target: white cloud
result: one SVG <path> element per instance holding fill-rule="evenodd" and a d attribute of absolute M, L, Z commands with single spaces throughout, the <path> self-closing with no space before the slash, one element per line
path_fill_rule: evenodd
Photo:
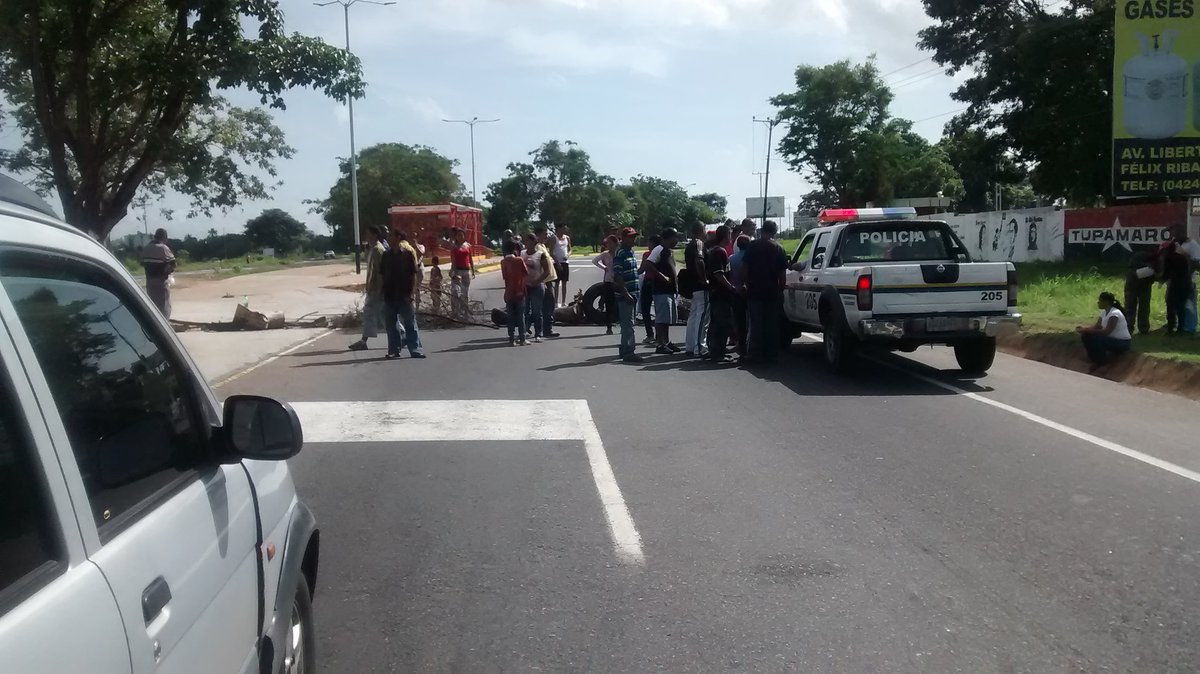
<path fill-rule="evenodd" d="M 668 56 L 660 46 L 644 43 L 610 41 L 590 38 L 574 31 L 558 31 L 543 33 L 536 33 L 524 27 L 517 27 L 508 34 L 507 43 L 517 53 L 535 65 L 555 67 L 586 72 L 594 72 L 612 69 L 625 69 L 639 74 L 657 77 L 665 76 L 668 66 Z"/>
<path fill-rule="evenodd" d="M 412 110 L 420 116 L 430 121 L 440 121 L 451 117 L 439 103 L 431 97 L 426 96 L 422 97 L 407 97 L 404 102 Z"/>
<path fill-rule="evenodd" d="M 348 125 L 349 119 L 349 114 L 348 109 L 345 105 L 335 104 L 333 107 L 333 112 L 335 119 L 339 125 Z"/>

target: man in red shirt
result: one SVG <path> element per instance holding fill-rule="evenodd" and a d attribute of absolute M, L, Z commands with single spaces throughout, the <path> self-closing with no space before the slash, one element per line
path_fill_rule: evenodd
<path fill-rule="evenodd" d="M 508 321 L 509 346 L 513 346 L 518 343 L 523 346 L 527 344 L 526 333 L 526 309 L 528 269 L 524 260 L 518 256 L 518 244 L 511 239 L 506 239 L 501 246 L 504 256 L 501 265 L 502 276 L 505 284 L 505 299 Z"/>

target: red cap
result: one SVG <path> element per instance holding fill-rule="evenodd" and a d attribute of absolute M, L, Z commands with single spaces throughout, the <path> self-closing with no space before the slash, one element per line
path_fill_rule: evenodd
<path fill-rule="evenodd" d="M 621 234 L 623 238 L 626 237 L 632 236 L 636 237 L 638 234 L 637 230 L 631 227 L 627 227 L 621 230 Z"/>

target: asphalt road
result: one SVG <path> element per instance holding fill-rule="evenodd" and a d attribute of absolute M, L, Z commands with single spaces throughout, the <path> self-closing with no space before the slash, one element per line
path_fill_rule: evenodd
<path fill-rule="evenodd" d="M 943 349 L 865 361 L 849 377 L 826 374 L 817 345 L 798 341 L 778 366 L 766 372 L 707 366 L 680 358 L 651 356 L 643 366 L 616 363 L 616 340 L 594 327 L 564 327 L 562 339 L 510 349 L 503 332 L 477 328 L 425 333 L 427 360 L 382 361 L 382 345 L 357 355 L 343 349 L 353 337 L 331 336 L 263 367 L 221 389 L 274 395 L 297 403 L 310 441 L 292 464 L 301 496 L 318 513 L 323 546 L 316 605 L 321 671 L 673 671 L 936 672 L 1200 671 L 1200 532 L 1199 404 L 1003 356 L 985 379 L 961 380 Z M 498 276 L 485 275 L 472 288 L 479 299 L 498 296 Z M 580 266 L 573 276 L 588 283 L 599 277 Z"/>

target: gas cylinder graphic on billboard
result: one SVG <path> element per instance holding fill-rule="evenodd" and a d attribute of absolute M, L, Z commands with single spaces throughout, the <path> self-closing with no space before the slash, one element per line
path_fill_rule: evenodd
<path fill-rule="evenodd" d="M 1125 131 L 1133 137 L 1148 139 L 1160 139 L 1173 137 L 1185 129 L 1187 122 L 1187 83 L 1189 66 L 1183 58 L 1171 52 L 1178 31 L 1170 30 L 1160 35 L 1147 36 L 1138 34 L 1142 52 L 1126 61 L 1123 68 L 1124 81 L 1123 114 Z"/>

